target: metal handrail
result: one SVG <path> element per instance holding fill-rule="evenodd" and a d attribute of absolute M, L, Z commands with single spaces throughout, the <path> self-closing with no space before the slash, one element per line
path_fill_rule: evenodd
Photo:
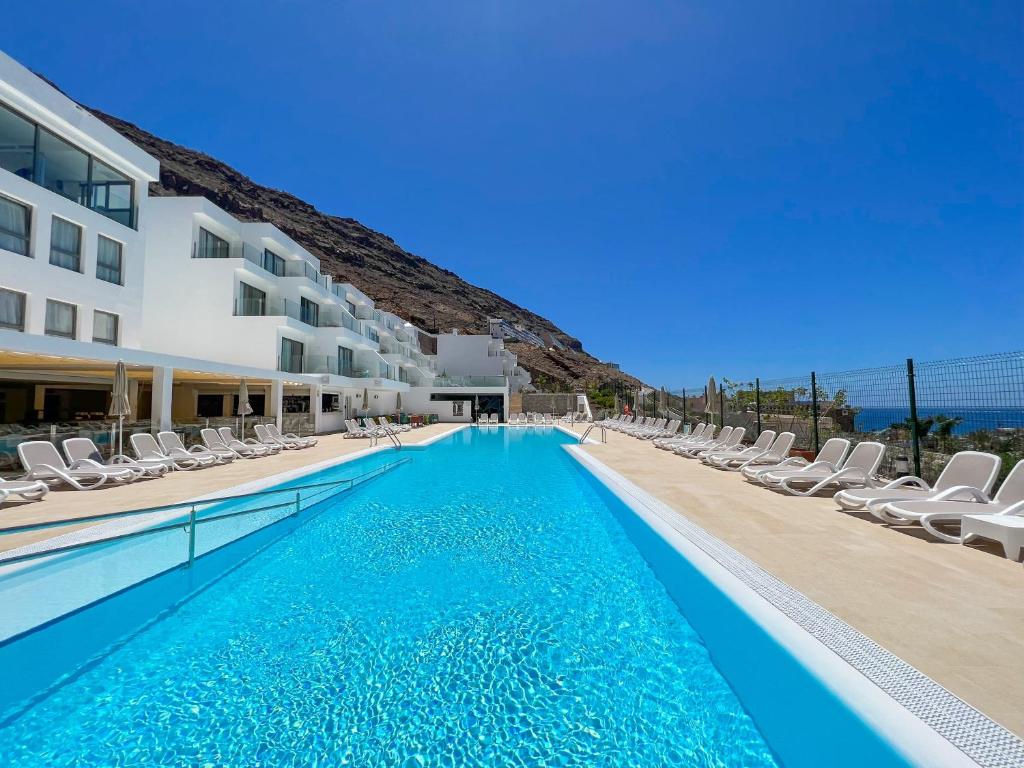
<path fill-rule="evenodd" d="M 267 489 L 247 493 L 224 496 L 116 512 L 93 515 L 0 528 L 0 535 L 29 532 L 83 523 L 99 522 L 126 517 L 131 517 L 178 509 L 194 508 L 200 506 L 287 492 L 300 492 L 304 490 L 331 487 L 347 483 L 352 487 L 355 481 L 372 474 L 377 474 L 388 471 L 399 465 L 412 461 L 411 456 L 379 466 L 354 476 L 337 480 L 275 489 Z M 258 508 L 250 511 L 257 512 L 265 508 Z M 0 559 L 0 564 L 11 561 Z"/>
<path fill-rule="evenodd" d="M 410 462 L 413 458 L 405 458 L 381 466 L 355 476 L 334 481 L 262 491 L 137 510 L 56 521 L 28 526 L 19 526 L 0 529 L 0 534 L 39 529 L 119 517 L 128 517 L 186 507 L 190 508 L 187 522 L 177 521 L 159 526 L 112 536 L 78 542 L 60 547 L 43 549 L 7 558 L 0 557 L 0 566 L 57 555 L 86 548 L 163 532 L 180 529 L 188 533 L 188 558 L 181 565 L 189 569 L 194 563 L 196 528 L 200 525 L 236 517 L 280 509 L 289 508 L 293 510 L 289 517 L 296 517 L 302 510 L 301 489 L 317 488 L 314 494 L 323 494 L 331 488 L 348 483 L 339 493 L 352 490 L 358 481 L 371 475 L 380 475 L 398 466 Z M 292 491 L 296 492 L 294 500 L 250 509 L 229 511 L 222 514 L 199 518 L 195 507 L 206 504 Z"/>
<path fill-rule="evenodd" d="M 591 423 L 584 432 L 580 438 L 579 442 L 581 443 L 585 442 L 591 431 L 597 426 L 601 431 L 601 443 L 607 443 L 606 429 L 603 425 L 596 423 Z"/>

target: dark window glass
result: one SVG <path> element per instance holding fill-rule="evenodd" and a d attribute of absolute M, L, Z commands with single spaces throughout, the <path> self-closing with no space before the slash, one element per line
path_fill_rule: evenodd
<path fill-rule="evenodd" d="M 60 195 L 83 205 L 88 204 L 89 168 L 89 155 L 44 129 L 39 130 L 35 169 L 35 182 Z"/>
<path fill-rule="evenodd" d="M 215 418 L 224 416 L 224 399 L 223 395 L 217 394 L 198 394 L 197 399 L 197 415 L 206 418 Z"/>
<path fill-rule="evenodd" d="M 0 248 L 27 256 L 29 252 L 30 212 L 28 207 L 7 198 L 0 196 Z"/>
<path fill-rule="evenodd" d="M 265 416 L 265 395 L 257 393 L 249 392 L 249 403 L 252 408 L 252 416 Z M 239 406 L 239 398 L 236 393 L 233 397 L 232 414 L 237 415 Z"/>
<path fill-rule="evenodd" d="M 268 249 L 265 249 L 263 257 L 263 265 L 264 269 L 277 276 L 283 276 L 285 273 L 285 260 Z"/>
<path fill-rule="evenodd" d="M 119 320 L 119 316 L 115 314 L 97 310 L 94 310 L 94 317 L 93 341 L 107 344 L 116 345 L 118 342 Z"/>
<path fill-rule="evenodd" d="M 318 326 L 319 314 L 319 305 L 316 303 L 306 298 L 301 298 L 300 309 L 300 313 L 301 321 L 312 326 Z"/>
<path fill-rule="evenodd" d="M 0 167 L 30 181 L 33 177 L 33 160 L 35 148 L 35 124 L 0 105 Z"/>
<path fill-rule="evenodd" d="M 200 228 L 195 257 L 198 258 L 228 258 L 230 249 L 228 242 L 203 228 Z"/>
<path fill-rule="evenodd" d="M 239 310 L 236 314 L 242 316 L 262 316 L 266 314 L 266 294 L 265 292 L 243 282 L 239 282 Z"/>
<path fill-rule="evenodd" d="M 47 335 L 75 338 L 76 319 L 77 309 L 74 305 L 66 303 L 48 299 L 46 303 L 45 331 Z"/>
<path fill-rule="evenodd" d="M 347 300 L 345 302 L 348 311 L 354 318 L 356 313 L 356 309 L 355 305 L 351 302 Z"/>
<path fill-rule="evenodd" d="M 101 235 L 98 239 L 97 267 L 96 278 L 119 285 L 123 284 L 122 275 L 122 244 Z"/>
<path fill-rule="evenodd" d="M 104 215 L 129 227 L 133 225 L 133 184 L 131 179 L 98 160 L 93 158 L 88 207 Z"/>
<path fill-rule="evenodd" d="M 0 288 L 0 328 L 23 331 L 25 319 L 25 294 Z"/>
<path fill-rule="evenodd" d="M 51 228 L 50 263 L 74 271 L 80 271 L 81 255 L 82 229 L 77 225 L 57 217 L 53 217 Z"/>
<path fill-rule="evenodd" d="M 354 372 L 353 355 L 353 350 L 345 347 L 338 347 L 339 374 L 343 376 L 352 376 Z"/>
<path fill-rule="evenodd" d="M 287 337 L 282 337 L 281 351 L 280 370 L 287 372 L 298 373 L 302 373 L 303 344 Z"/>

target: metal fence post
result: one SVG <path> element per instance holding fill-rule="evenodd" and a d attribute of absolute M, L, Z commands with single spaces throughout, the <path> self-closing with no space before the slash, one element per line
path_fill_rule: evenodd
<path fill-rule="evenodd" d="M 760 386 L 759 378 L 755 378 L 755 393 L 756 415 L 756 429 L 757 433 L 756 437 L 760 436 L 762 430 L 761 415 L 761 409 Z"/>
<path fill-rule="evenodd" d="M 682 390 L 682 424 L 683 432 L 685 433 L 686 426 L 687 422 L 686 411 L 686 392 L 685 387 Z"/>
<path fill-rule="evenodd" d="M 813 425 L 814 450 L 816 455 L 819 450 L 819 436 L 818 413 L 818 404 L 816 382 L 816 374 L 812 370 L 811 375 L 812 418 Z"/>
<path fill-rule="evenodd" d="M 911 428 L 911 434 L 915 476 L 920 477 L 921 473 L 920 438 L 916 399 L 915 377 L 913 359 L 908 357 L 907 362 L 907 375 Z"/>
<path fill-rule="evenodd" d="M 301 492 L 297 491 L 295 495 L 295 510 L 292 516 L 296 516 L 300 513 L 301 509 L 300 502 L 300 496 Z"/>
<path fill-rule="evenodd" d="M 724 389 L 719 389 L 720 410 L 721 426 L 724 427 L 725 425 L 724 396 Z"/>

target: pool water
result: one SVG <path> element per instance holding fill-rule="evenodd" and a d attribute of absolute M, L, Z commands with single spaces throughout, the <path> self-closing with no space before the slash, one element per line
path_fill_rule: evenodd
<path fill-rule="evenodd" d="M 601 491 L 560 446 L 573 440 L 557 430 L 466 429 L 426 449 L 402 452 L 414 460 L 329 505 L 323 513 L 199 593 L 159 621 L 114 647 L 0 730 L 0 752 L 5 766 L 206 766 L 773 766 L 775 757 L 692 629 L 616 520 L 613 497 Z"/>

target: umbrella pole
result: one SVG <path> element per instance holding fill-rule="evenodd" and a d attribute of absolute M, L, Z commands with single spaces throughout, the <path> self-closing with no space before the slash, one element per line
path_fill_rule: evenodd
<path fill-rule="evenodd" d="M 118 421 L 118 456 L 123 455 L 123 416 L 119 416 Z"/>

